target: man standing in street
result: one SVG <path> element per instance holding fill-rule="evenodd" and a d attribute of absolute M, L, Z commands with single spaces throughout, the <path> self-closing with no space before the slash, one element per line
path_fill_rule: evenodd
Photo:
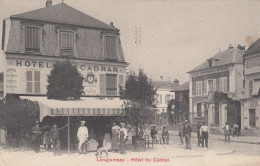
<path fill-rule="evenodd" d="M 179 134 L 177 135 L 179 135 L 181 143 L 182 146 L 183 144 L 183 124 L 181 123 L 178 124 Z"/>
<path fill-rule="evenodd" d="M 54 150 L 54 155 L 57 156 L 55 155 L 60 155 L 60 143 L 61 141 L 60 130 L 65 129 L 68 125 L 68 124 L 65 126 L 61 128 L 57 128 L 57 124 L 54 124 L 52 129 L 50 131 L 51 142 L 52 142 Z"/>
<path fill-rule="evenodd" d="M 39 121 L 36 121 L 36 126 L 33 127 L 31 133 L 32 131 L 32 142 L 33 150 L 37 153 L 39 153 L 40 149 L 41 140 L 41 136 L 42 132 L 39 126 Z"/>
<path fill-rule="evenodd" d="M 120 125 L 121 129 L 120 127 L 120 145 L 119 146 L 120 150 L 120 154 L 125 154 L 126 145 L 127 131 L 125 127 L 125 125 L 126 124 L 122 123 Z"/>
<path fill-rule="evenodd" d="M 197 145 L 199 148 L 201 141 L 201 133 L 200 132 L 201 124 L 198 120 L 197 125 L 197 133 L 198 145 Z"/>
<path fill-rule="evenodd" d="M 205 141 L 205 145 L 208 149 L 208 144 L 209 130 L 208 125 L 207 127 L 206 122 L 203 122 L 203 124 L 200 128 L 200 134 L 202 137 L 202 143 L 201 141 L 202 145 L 202 149 L 204 147 L 204 143 Z"/>
<path fill-rule="evenodd" d="M 80 154 L 82 153 L 86 153 L 86 142 L 88 138 L 88 129 L 85 125 L 85 121 L 81 121 L 81 125 L 78 130 L 77 134 L 78 142 L 79 140 L 78 150 Z"/>
<path fill-rule="evenodd" d="M 185 120 L 185 122 L 183 128 L 183 132 L 185 139 L 186 149 L 190 149 L 191 151 L 191 139 L 190 141 L 192 129 L 190 124 L 188 124 L 188 120 Z"/>
<path fill-rule="evenodd" d="M 225 143 L 228 141 L 229 144 L 230 140 L 230 127 L 227 122 L 226 123 L 223 127 L 225 138 Z M 227 139 L 228 136 L 228 140 Z"/>

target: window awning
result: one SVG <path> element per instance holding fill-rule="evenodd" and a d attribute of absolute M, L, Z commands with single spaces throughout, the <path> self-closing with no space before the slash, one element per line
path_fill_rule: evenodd
<path fill-rule="evenodd" d="M 27 99 L 33 101 L 37 101 L 40 109 L 40 121 L 42 121 L 45 116 L 120 116 L 123 112 L 123 104 L 124 100 L 121 100 L 117 98 L 111 99 L 99 99 L 87 97 L 83 97 L 79 100 L 71 100 L 65 101 L 61 100 L 47 99 L 47 97 L 44 97 L 22 96 L 21 99 Z"/>
<path fill-rule="evenodd" d="M 260 86 L 260 81 L 254 81 L 253 86 L 253 90 L 252 94 L 254 95 L 258 95 L 259 90 Z"/>

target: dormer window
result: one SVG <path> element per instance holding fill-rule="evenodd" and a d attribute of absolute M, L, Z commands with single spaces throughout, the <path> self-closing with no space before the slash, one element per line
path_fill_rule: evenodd
<path fill-rule="evenodd" d="M 115 36 L 105 36 L 104 51 L 104 55 L 106 59 L 112 60 L 116 60 L 117 58 L 117 37 Z"/>
<path fill-rule="evenodd" d="M 220 60 L 215 58 L 211 58 L 207 60 L 209 64 L 209 67 L 211 67 L 215 66 L 215 63 Z"/>
<path fill-rule="evenodd" d="M 214 62 L 211 58 L 209 61 L 208 59 L 209 67 L 212 67 L 213 66 L 213 62 Z"/>
<path fill-rule="evenodd" d="M 73 55 L 74 43 L 74 32 L 70 31 L 60 31 L 60 43 L 61 55 L 68 56 Z"/>
<path fill-rule="evenodd" d="M 25 29 L 25 50 L 28 51 L 35 51 L 39 52 L 40 50 L 40 28 L 36 27 L 32 27 L 26 26 Z"/>

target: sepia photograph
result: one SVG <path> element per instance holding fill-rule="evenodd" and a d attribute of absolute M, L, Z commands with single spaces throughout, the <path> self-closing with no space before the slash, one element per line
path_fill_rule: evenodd
<path fill-rule="evenodd" d="M 93 166 L 97 165 L 122 166 L 140 165 L 159 166 L 260 166 L 260 14 L 260 0 L 54 0 L 0 0 L 0 156 L 0 166 Z"/>

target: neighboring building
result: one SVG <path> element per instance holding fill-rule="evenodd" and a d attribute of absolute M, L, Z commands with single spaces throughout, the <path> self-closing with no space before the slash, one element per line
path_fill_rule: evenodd
<path fill-rule="evenodd" d="M 171 92 L 171 91 L 174 87 L 179 85 L 179 81 L 177 80 L 173 81 L 175 82 L 165 81 L 153 81 L 154 87 L 155 88 L 157 89 L 156 94 L 156 99 L 155 103 L 157 108 L 157 114 L 160 115 L 156 117 L 156 124 L 160 125 L 164 125 L 168 124 L 167 115 L 166 116 L 168 104 L 169 101 L 175 98 L 174 92 Z"/>
<path fill-rule="evenodd" d="M 171 92 L 174 92 L 175 94 L 175 106 L 177 113 L 176 112 L 177 117 L 176 118 L 176 122 L 179 123 L 189 119 L 189 82 L 187 82 L 183 84 L 173 88 Z M 176 107 L 177 105 L 177 109 Z"/>
<path fill-rule="evenodd" d="M 242 117 L 241 133 L 245 135 L 255 135 L 260 136 L 260 130 L 259 132 L 260 124 L 260 71 L 260 39 L 259 39 L 249 47 L 246 51 L 243 57 L 244 67 L 244 99 L 240 101 L 242 101 L 242 108 L 241 119 Z"/>
<path fill-rule="evenodd" d="M 76 138 L 76 130 L 81 120 L 86 120 L 89 130 L 97 136 L 100 137 L 104 135 L 104 126 L 111 125 L 112 120 L 121 114 L 123 101 L 119 99 L 119 87 L 125 85 L 125 69 L 128 65 L 125 61 L 121 44 L 119 30 L 111 23 L 108 25 L 94 18 L 63 3 L 52 5 L 52 0 L 47 0 L 46 7 L 37 10 L 15 15 L 4 21 L 10 21 L 3 27 L 4 31 L 3 36 L 5 36 L 4 50 L 6 59 L 6 67 L 4 71 L 6 77 L 5 82 L 6 94 L 18 96 L 22 99 L 34 100 L 38 102 L 40 110 L 40 120 L 46 120 L 47 117 L 56 118 L 54 122 L 60 125 L 67 123 L 72 119 L 71 132 L 71 138 Z M 58 62 L 62 62 L 68 60 L 79 69 L 78 70 L 84 78 L 83 86 L 85 94 L 79 101 L 68 101 L 48 100 L 46 96 L 48 83 L 47 78 L 54 64 Z"/>
<path fill-rule="evenodd" d="M 243 63 L 242 56 L 244 52 L 240 49 L 235 47 L 229 46 L 230 47 L 226 50 L 218 53 L 214 56 L 192 70 L 188 72 L 190 75 L 190 107 L 189 118 L 192 123 L 197 123 L 197 121 L 206 121 L 212 128 L 216 127 L 216 132 L 222 132 L 222 126 L 227 122 L 231 125 L 237 123 L 240 127 L 241 123 L 241 117 L 240 102 L 238 101 L 241 96 L 243 89 Z"/>

